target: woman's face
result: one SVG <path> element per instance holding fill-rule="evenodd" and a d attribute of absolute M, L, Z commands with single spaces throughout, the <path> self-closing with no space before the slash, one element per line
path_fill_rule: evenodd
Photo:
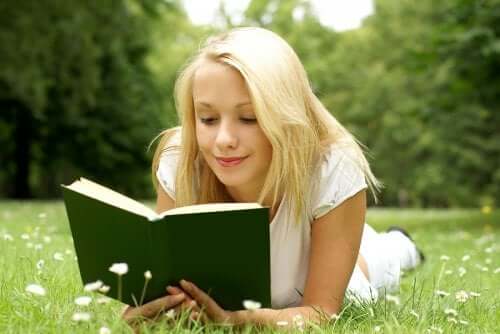
<path fill-rule="evenodd" d="M 249 192 L 253 195 L 258 195 L 263 184 L 272 158 L 272 146 L 258 124 L 244 79 L 238 71 L 228 65 L 215 62 L 208 61 L 195 72 L 193 84 L 193 97 L 195 112 L 197 141 L 203 157 L 219 180 L 231 191 L 231 189 L 237 192 Z"/>

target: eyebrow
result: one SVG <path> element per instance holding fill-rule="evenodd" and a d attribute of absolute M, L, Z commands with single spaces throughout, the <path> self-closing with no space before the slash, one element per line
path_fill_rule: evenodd
<path fill-rule="evenodd" d="M 201 101 L 195 101 L 195 104 L 199 104 L 211 109 L 214 107 L 209 103 Z M 239 108 L 247 105 L 251 105 L 253 103 L 249 102 L 242 102 L 235 105 L 235 108 Z"/>

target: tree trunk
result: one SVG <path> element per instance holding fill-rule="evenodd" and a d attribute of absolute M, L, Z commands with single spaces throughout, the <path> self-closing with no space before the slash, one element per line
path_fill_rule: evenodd
<path fill-rule="evenodd" d="M 29 181 L 31 154 L 32 132 L 33 117 L 32 119 L 31 111 L 24 105 L 16 101 L 11 101 L 11 106 L 15 121 L 14 139 L 15 151 L 14 149 L 15 168 L 13 196 L 15 198 L 22 199 L 31 198 L 32 196 Z"/>

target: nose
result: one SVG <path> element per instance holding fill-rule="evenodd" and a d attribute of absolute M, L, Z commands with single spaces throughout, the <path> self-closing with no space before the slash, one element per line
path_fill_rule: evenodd
<path fill-rule="evenodd" d="M 216 145 L 218 149 L 222 152 L 226 151 L 228 149 L 232 149 L 236 148 L 238 144 L 238 140 L 237 131 L 234 125 L 230 124 L 230 122 L 226 120 L 227 121 L 221 121 L 220 125 L 217 132 L 216 139 Z"/>

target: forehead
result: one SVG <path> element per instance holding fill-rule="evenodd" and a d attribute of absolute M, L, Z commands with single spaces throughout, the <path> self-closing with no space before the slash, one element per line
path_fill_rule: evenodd
<path fill-rule="evenodd" d="M 218 100 L 222 98 L 227 99 L 248 99 L 249 95 L 246 83 L 241 74 L 235 69 L 229 65 L 213 61 L 206 61 L 195 71 L 193 79 L 193 98 L 196 100 L 200 98 L 205 99 L 214 99 Z"/>

